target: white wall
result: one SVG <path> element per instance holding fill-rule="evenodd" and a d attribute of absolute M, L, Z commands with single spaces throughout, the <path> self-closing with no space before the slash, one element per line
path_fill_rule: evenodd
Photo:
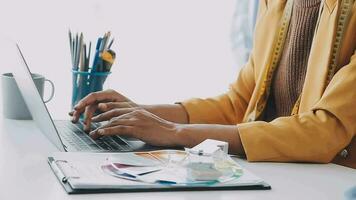
<path fill-rule="evenodd" d="M 89 40 L 95 41 L 97 37 L 106 31 L 111 30 L 116 39 L 113 48 L 117 53 L 118 59 L 113 68 L 113 72 L 107 86 L 120 91 L 139 103 L 171 103 L 193 97 L 204 97 L 217 95 L 227 90 L 228 86 L 235 78 L 237 74 L 232 55 L 230 42 L 231 20 L 235 4 L 234 0 L 125 0 L 54 0 L 8 1 L 0 0 L 0 35 L 7 35 L 20 42 L 22 49 L 33 72 L 41 73 L 54 82 L 57 88 L 54 100 L 48 104 L 50 110 L 56 112 L 56 117 L 63 117 L 70 107 L 71 83 L 69 46 L 68 41 L 68 29 L 75 31 L 83 31 Z M 11 71 L 11 66 L 6 66 L 6 63 L 0 63 L 0 73 Z M 6 55 L 6 50 L 2 49 L 0 44 L 0 58 Z"/>

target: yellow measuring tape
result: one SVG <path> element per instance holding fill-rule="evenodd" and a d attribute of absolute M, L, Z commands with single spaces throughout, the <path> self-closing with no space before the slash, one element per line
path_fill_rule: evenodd
<path fill-rule="evenodd" d="M 331 59 L 330 61 L 329 68 L 325 85 L 325 87 L 329 84 L 335 73 L 338 65 L 338 61 L 340 56 L 340 50 L 342 46 L 343 39 L 346 28 L 351 16 L 353 3 L 354 3 L 354 0 L 342 0 L 341 5 L 340 13 L 338 17 L 337 27 L 336 30 L 336 34 L 333 43 Z M 291 115 L 294 115 L 298 113 L 299 108 L 301 99 L 301 94 L 298 99 L 293 108 Z"/>
<path fill-rule="evenodd" d="M 283 50 L 285 41 L 289 26 L 293 5 L 293 0 L 288 0 L 285 8 L 280 26 L 274 42 L 273 52 L 270 59 L 269 65 L 267 66 L 263 76 L 264 78 L 263 82 L 259 90 L 259 95 L 256 102 L 254 110 L 248 115 L 247 119 L 248 123 L 254 121 L 260 117 L 266 106 L 270 92 L 274 72 L 278 66 L 279 61 Z M 329 66 L 328 74 L 326 84 L 328 84 L 332 78 L 335 73 L 337 66 L 337 62 L 339 57 L 339 53 L 343 39 L 345 29 L 347 25 L 349 19 L 353 4 L 353 0 L 342 0 L 341 5 L 340 14 L 338 18 L 336 33 L 332 50 L 331 62 Z M 298 113 L 301 97 L 300 95 L 292 110 L 292 116 Z M 318 22 L 320 19 L 321 10 L 320 9 Z"/>
<path fill-rule="evenodd" d="M 278 30 L 278 33 L 275 38 L 274 43 L 273 52 L 270 59 L 269 64 L 266 68 L 263 75 L 264 79 L 262 84 L 259 90 L 259 96 L 254 109 L 252 113 L 249 114 L 247 120 L 248 122 L 255 121 L 261 114 L 265 108 L 268 97 L 270 92 L 270 88 L 274 72 L 278 65 L 279 60 L 284 46 L 292 12 L 293 4 L 294 0 L 288 0 L 285 7 L 281 23 Z"/>
<path fill-rule="evenodd" d="M 355 0 L 343 0 L 341 6 L 340 14 L 338 20 L 336 35 L 333 46 L 331 59 L 330 64 L 330 66 L 327 77 L 326 86 L 330 82 L 336 71 L 339 58 L 340 51 L 342 44 L 345 30 L 349 21 L 351 16 L 352 8 L 354 1 Z"/>

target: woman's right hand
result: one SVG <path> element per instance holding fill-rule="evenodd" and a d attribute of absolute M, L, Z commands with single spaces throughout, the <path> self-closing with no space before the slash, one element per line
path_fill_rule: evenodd
<path fill-rule="evenodd" d="M 142 109 L 137 104 L 133 102 L 129 99 L 121 94 L 111 89 L 103 91 L 91 93 L 81 100 L 75 105 L 73 110 L 68 114 L 72 116 L 72 122 L 77 123 L 79 119 L 81 114 L 84 113 L 84 130 L 89 133 L 91 123 L 96 111 L 105 112 L 115 109 L 120 108 L 121 114 L 125 114 L 133 111 L 137 109 Z"/>

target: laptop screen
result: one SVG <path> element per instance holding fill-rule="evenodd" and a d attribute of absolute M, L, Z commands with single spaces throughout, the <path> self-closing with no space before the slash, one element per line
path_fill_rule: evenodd
<path fill-rule="evenodd" d="M 11 48 L 11 52 L 7 52 L 13 56 L 14 56 L 13 61 L 15 66 L 13 66 L 13 75 L 25 102 L 35 122 L 40 129 L 43 134 L 61 151 L 65 151 L 63 144 L 61 140 L 51 117 L 45 104 L 38 91 L 32 78 L 30 70 L 22 53 L 18 44 L 13 43 Z"/>

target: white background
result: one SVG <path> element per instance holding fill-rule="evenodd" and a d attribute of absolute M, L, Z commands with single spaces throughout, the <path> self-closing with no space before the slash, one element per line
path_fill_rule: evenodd
<path fill-rule="evenodd" d="M 172 103 L 192 97 L 205 97 L 218 95 L 226 91 L 229 85 L 237 76 L 238 66 L 235 66 L 231 48 L 230 35 L 235 1 L 231 0 L 218 1 L 214 0 L 70 0 L 53 0 L 9 1 L 0 0 L 0 37 L 7 36 L 19 42 L 30 68 L 34 72 L 42 74 L 55 83 L 56 91 L 53 101 L 47 104 L 51 111 L 60 105 L 62 112 L 55 112 L 55 117 L 64 117 L 69 109 L 71 96 L 71 69 L 68 36 L 68 30 L 85 32 L 86 40 L 95 43 L 97 37 L 103 35 L 105 31 L 110 30 L 116 39 L 113 48 L 117 53 L 117 60 L 113 67 L 113 72 L 106 86 L 118 90 L 136 102 L 144 104 L 161 103 Z M 9 72 L 13 66 L 9 66 L 4 63 L 0 63 L 0 73 Z M 7 56 L 6 49 L 0 48 L 0 57 Z"/>
<path fill-rule="evenodd" d="M 193 97 L 215 96 L 227 90 L 229 84 L 236 78 L 239 65 L 235 65 L 231 49 L 230 36 L 235 0 L 65 0 L 25 0 L 21 1 L 11 0 L 0 0 L 0 61 L 9 56 L 1 41 L 6 35 L 18 41 L 33 72 L 41 73 L 56 83 L 55 99 L 47 105 L 56 118 L 64 118 L 69 109 L 71 96 L 71 73 L 68 37 L 68 29 L 84 32 L 87 40 L 93 41 L 107 30 L 111 30 L 116 39 L 113 49 L 118 53 L 118 61 L 113 68 L 113 72 L 108 86 L 122 92 L 139 103 L 171 103 Z M 332 164 L 324 165 L 313 164 L 247 163 L 241 159 L 240 163 L 267 181 L 274 188 L 270 191 L 215 191 L 200 193 L 195 192 L 137 194 L 88 195 L 67 196 L 56 181 L 42 155 L 44 149 L 49 149 L 49 143 L 45 140 L 32 123 L 17 121 L 7 121 L 3 125 L 0 119 L 0 173 L 0 179 L 0 199 L 127 199 L 216 199 L 220 200 L 239 199 L 341 199 L 347 189 L 354 185 L 355 174 L 352 170 Z M 1 61 L 0 73 L 10 72 L 13 66 Z M 40 142 L 35 147 L 32 141 Z M 0 90 L 0 101 L 3 94 Z"/>

